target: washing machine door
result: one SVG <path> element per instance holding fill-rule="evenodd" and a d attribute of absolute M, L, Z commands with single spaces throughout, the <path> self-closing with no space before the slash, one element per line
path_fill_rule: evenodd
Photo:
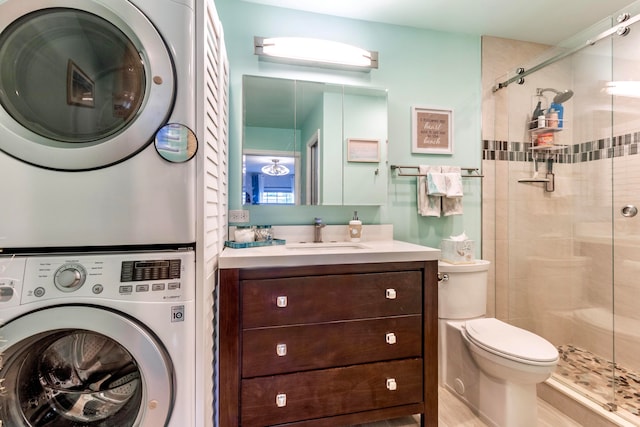
<path fill-rule="evenodd" d="M 3 365 L 0 375 L 4 391 L 0 404 L 0 418 L 6 426 L 19 427 L 155 427 L 167 425 L 173 407 L 174 393 L 173 372 L 168 355 L 159 342 L 142 326 L 121 314 L 101 308 L 86 306 L 58 306 L 30 313 L 9 322 L 0 329 L 4 343 Z"/>
<path fill-rule="evenodd" d="M 45 168 L 60 170 L 89 170 L 113 165 L 139 152 L 152 140 L 156 132 L 166 121 L 172 111 L 175 94 L 175 72 L 171 56 L 160 34 L 142 12 L 126 0 L 7 0 L 0 3 L 0 150 L 22 161 Z"/>

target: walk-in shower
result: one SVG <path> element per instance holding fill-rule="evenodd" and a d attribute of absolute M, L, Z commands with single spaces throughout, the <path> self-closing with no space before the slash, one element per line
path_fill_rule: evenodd
<path fill-rule="evenodd" d="M 490 303 L 496 317 L 539 334 L 555 344 L 561 353 L 561 363 L 550 381 L 636 425 L 640 425 L 640 246 L 640 217 L 633 208 L 640 205 L 640 91 L 611 91 L 612 87 L 640 87 L 640 3 L 635 3 L 622 12 L 577 35 L 565 43 L 542 51 L 538 45 L 512 41 L 519 54 L 530 52 L 529 58 L 509 65 L 515 71 L 494 78 L 487 87 L 490 94 L 483 107 L 483 172 L 487 177 L 483 191 L 483 255 L 495 264 L 495 293 Z M 547 113 L 560 103 L 564 114 L 563 127 L 548 121 L 531 126 L 537 102 Z M 554 191 L 545 191 L 545 182 L 530 179 L 536 166 L 543 168 L 551 165 L 555 179 Z M 499 57 L 507 42 L 501 40 L 483 44 L 483 50 L 494 48 L 495 52 L 483 52 L 486 58 Z"/>

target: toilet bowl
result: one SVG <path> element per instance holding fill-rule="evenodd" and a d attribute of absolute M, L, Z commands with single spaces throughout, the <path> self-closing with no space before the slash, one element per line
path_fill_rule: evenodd
<path fill-rule="evenodd" d="M 443 279 L 439 281 L 439 369 L 441 385 L 450 390 L 474 410 L 486 424 L 498 427 L 528 427 L 537 425 L 537 405 L 536 384 L 544 381 L 554 372 L 558 359 L 558 351 L 550 342 L 535 334 L 493 318 L 486 318 L 486 296 L 488 261 L 479 260 L 471 264 L 461 264 L 455 265 L 440 261 L 438 269 Z"/>

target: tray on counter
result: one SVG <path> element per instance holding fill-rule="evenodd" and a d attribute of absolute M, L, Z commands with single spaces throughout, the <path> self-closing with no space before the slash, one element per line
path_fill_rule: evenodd
<path fill-rule="evenodd" d="M 283 239 L 273 239 L 271 240 L 259 241 L 247 242 L 225 241 L 225 246 L 228 247 L 237 249 L 242 248 L 246 248 L 267 246 L 284 245 L 287 241 Z"/>

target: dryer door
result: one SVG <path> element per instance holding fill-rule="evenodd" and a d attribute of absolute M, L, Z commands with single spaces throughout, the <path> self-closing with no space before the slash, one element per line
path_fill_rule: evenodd
<path fill-rule="evenodd" d="M 171 56 L 161 36 L 142 12 L 126 0 L 8 0 L 0 3 L 0 127 L 0 150 L 16 158 L 41 167 L 60 170 L 89 170 L 112 165 L 139 152 L 152 140 L 155 133 L 167 120 L 173 107 L 175 92 L 175 72 Z"/>
<path fill-rule="evenodd" d="M 58 306 L 30 313 L 11 321 L 0 329 L 0 333 L 5 341 L 3 358 L 4 365 L 0 371 L 0 380 L 5 390 L 0 403 L 0 418 L 8 427 L 73 427 L 77 426 L 94 427 L 154 427 L 167 425 L 173 406 L 174 395 L 173 372 L 168 355 L 162 346 L 145 328 L 120 314 L 102 308 L 83 306 Z"/>

